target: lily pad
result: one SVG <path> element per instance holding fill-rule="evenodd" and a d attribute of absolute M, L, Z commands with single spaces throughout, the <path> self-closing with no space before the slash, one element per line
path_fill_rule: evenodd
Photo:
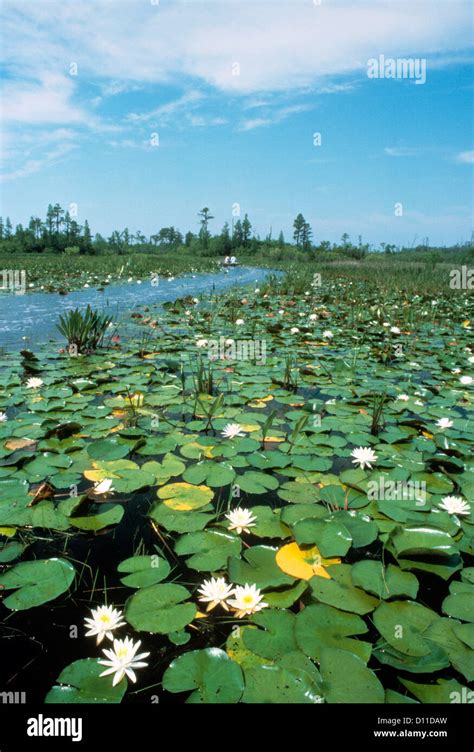
<path fill-rule="evenodd" d="M 76 704 L 87 703 L 91 704 L 120 703 L 127 689 L 127 682 L 124 677 L 116 686 L 112 686 L 112 682 L 105 677 L 99 677 L 105 669 L 104 665 L 99 664 L 97 659 L 88 658 L 75 661 L 62 671 L 56 680 L 57 684 L 48 693 L 44 701 L 47 704 L 62 704 L 69 703 Z"/>
<path fill-rule="evenodd" d="M 126 601 L 124 615 L 128 623 L 136 630 L 164 634 L 181 630 L 195 618 L 196 612 L 196 606 L 191 602 L 184 603 L 190 596 L 189 590 L 179 585 L 171 584 L 157 584 L 141 588 Z"/>
<path fill-rule="evenodd" d="M 46 602 L 53 600 L 68 590 L 75 578 L 75 568 L 65 559 L 51 558 L 51 559 L 20 562 L 0 575 L 0 589 L 7 590 L 13 589 L 17 591 L 3 599 L 3 605 L 12 610 L 23 610 L 39 606 Z"/>
<path fill-rule="evenodd" d="M 186 703 L 199 703 L 214 704 L 237 703 L 242 696 L 244 689 L 244 683 L 242 671 L 238 663 L 232 660 L 224 651 L 217 648 L 206 648 L 208 649 L 191 651 L 179 657 L 173 661 L 163 675 L 163 688 L 169 692 L 176 693 L 193 690 L 191 695 L 187 698 Z"/>

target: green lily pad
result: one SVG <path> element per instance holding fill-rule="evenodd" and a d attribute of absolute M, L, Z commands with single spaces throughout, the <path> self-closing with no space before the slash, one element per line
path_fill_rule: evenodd
<path fill-rule="evenodd" d="M 467 583 L 458 583 L 452 582 L 450 588 L 451 594 L 446 597 L 442 604 L 442 609 L 447 615 L 463 621 L 474 622 L 474 585 Z"/>
<path fill-rule="evenodd" d="M 462 685 L 457 681 L 453 679 L 448 680 L 444 679 L 438 679 L 436 684 L 421 684 L 399 677 L 401 684 L 407 688 L 420 702 L 428 704 L 458 704 L 474 701 L 474 691 L 470 691 L 467 687 Z"/>
<path fill-rule="evenodd" d="M 277 549 L 272 547 L 260 545 L 247 549 L 244 553 L 242 558 L 231 556 L 228 562 L 228 567 L 229 579 L 232 583 L 243 585 L 247 583 L 254 584 L 259 588 L 263 589 L 271 587 L 276 587 L 292 585 L 295 583 L 295 579 L 282 571 L 278 566 L 275 559 Z"/>
<path fill-rule="evenodd" d="M 306 607 L 296 617 L 295 633 L 297 645 L 304 653 L 314 659 L 319 661 L 322 648 L 327 647 L 339 648 L 359 656 L 365 663 L 369 660 L 372 648 L 371 643 L 356 639 L 350 639 L 351 636 L 367 633 L 368 629 L 364 621 L 357 615 L 343 612 L 326 604 L 314 604 Z"/>
<path fill-rule="evenodd" d="M 107 461 L 120 459 L 125 457 L 130 452 L 130 447 L 117 437 L 111 437 L 93 443 L 88 445 L 87 450 L 89 456 L 96 460 L 105 460 Z"/>
<path fill-rule="evenodd" d="M 85 531 L 96 532 L 112 525 L 118 524 L 122 519 L 124 512 L 123 506 L 116 504 L 101 504 L 100 511 L 94 514 L 86 516 L 73 516 L 69 518 L 70 525 Z"/>
<path fill-rule="evenodd" d="M 71 703 L 76 704 L 87 703 L 91 704 L 120 703 L 127 689 L 127 682 L 124 677 L 114 688 L 109 677 L 100 677 L 101 673 L 107 668 L 98 663 L 98 659 L 88 658 L 74 661 L 61 672 L 56 681 L 57 685 L 52 687 L 43 701 L 47 704 L 60 704 Z"/>
<path fill-rule="evenodd" d="M 373 611 L 377 606 L 379 602 L 378 600 L 352 584 L 351 571 L 351 566 L 342 564 L 331 568 L 331 579 L 326 579 L 316 575 L 309 580 L 314 598 L 321 602 L 339 609 L 362 615 Z"/>
<path fill-rule="evenodd" d="M 351 572 L 351 577 L 354 585 L 384 600 L 399 596 L 406 596 L 413 599 L 417 595 L 419 584 L 416 576 L 408 572 L 404 572 L 397 566 L 390 564 L 385 569 L 382 562 L 366 560 L 357 561 L 352 567 Z"/>
<path fill-rule="evenodd" d="M 365 704 L 384 703 L 385 695 L 383 686 L 373 671 L 367 667 L 363 661 L 357 656 L 344 650 L 324 647 L 321 651 L 320 664 L 320 672 L 322 677 L 324 695 L 328 703 L 360 703 Z"/>
<path fill-rule="evenodd" d="M 156 555 L 147 556 L 143 555 L 129 558 L 121 562 L 116 569 L 120 572 L 128 572 L 129 574 L 121 579 L 122 583 L 127 586 L 137 588 L 145 587 L 162 581 L 167 577 L 171 569 L 169 563 L 164 559 Z"/>
<path fill-rule="evenodd" d="M 252 619 L 253 623 L 265 629 L 261 630 L 251 630 L 245 633 L 243 640 L 246 647 L 261 657 L 274 660 L 283 657 L 286 653 L 298 649 L 294 634 L 295 616 L 290 612 L 285 610 L 267 609 L 265 611 L 254 615 Z"/>
<path fill-rule="evenodd" d="M 196 606 L 190 602 L 182 603 L 190 597 L 189 591 L 180 585 L 170 584 L 157 584 L 141 588 L 126 601 L 124 612 L 125 619 L 135 630 L 164 634 L 181 630 L 194 619 L 197 611 Z"/>
<path fill-rule="evenodd" d="M 418 603 L 410 601 L 382 602 L 373 615 L 373 620 L 376 627 L 385 640 L 397 650 L 409 656 L 425 656 L 429 654 L 431 649 L 430 641 L 423 635 L 431 624 L 440 618 L 435 612 Z"/>
<path fill-rule="evenodd" d="M 236 477 L 235 482 L 243 492 L 251 494 L 263 494 L 270 490 L 273 491 L 277 489 L 279 485 L 278 481 L 274 476 L 259 472 L 248 471 L 243 474 Z"/>
<path fill-rule="evenodd" d="M 224 651 L 217 648 L 206 648 L 208 649 L 191 651 L 175 659 L 164 673 L 162 685 L 165 690 L 173 693 L 177 693 L 194 690 L 185 702 L 190 703 L 222 704 L 239 702 L 244 690 L 244 682 L 241 668 L 238 663 L 232 660 Z"/>
<path fill-rule="evenodd" d="M 186 562 L 187 566 L 198 571 L 212 571 L 217 570 L 225 566 L 229 557 L 239 555 L 241 548 L 241 540 L 237 536 L 219 531 L 212 530 L 204 531 L 186 534 L 179 538 L 175 545 L 175 552 L 180 556 L 192 554 Z"/>
<path fill-rule="evenodd" d="M 298 544 L 316 544 L 323 557 L 340 556 L 344 556 L 352 545 L 352 538 L 348 530 L 342 523 L 337 520 L 317 519 L 303 519 L 294 525 L 293 530 L 295 538 Z"/>
<path fill-rule="evenodd" d="M 51 559 L 20 562 L 0 575 L 0 589 L 6 590 L 15 589 L 16 592 L 3 599 L 3 605 L 12 610 L 24 610 L 41 605 L 46 602 L 53 600 L 68 590 L 75 578 L 75 568 L 67 561 L 56 558 Z"/>
<path fill-rule="evenodd" d="M 241 702 L 252 704 L 265 704 L 269 703 L 282 704 L 313 704 L 322 702 L 321 691 L 319 686 L 312 677 L 304 673 L 297 667 L 292 671 L 288 667 L 284 668 L 279 665 L 263 665 L 244 668 L 245 682 L 245 690 Z"/>
<path fill-rule="evenodd" d="M 236 473 L 232 467 L 221 462 L 205 461 L 189 466 L 183 474 L 183 480 L 190 483 L 197 485 L 205 483 L 212 488 L 226 486 L 233 482 Z"/>
<path fill-rule="evenodd" d="M 188 511 L 176 511 L 169 508 L 164 502 L 155 502 L 148 513 L 149 517 L 169 531 L 180 533 L 195 532 L 204 529 L 208 523 L 214 519 L 214 514 L 203 511 L 198 512 Z M 203 510 L 208 508 L 204 506 Z"/>

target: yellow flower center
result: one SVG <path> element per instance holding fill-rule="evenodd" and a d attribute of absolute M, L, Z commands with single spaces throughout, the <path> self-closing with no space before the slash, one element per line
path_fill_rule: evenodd
<path fill-rule="evenodd" d="M 245 595 L 243 598 L 243 603 L 246 605 L 252 605 L 254 601 L 254 599 L 252 595 Z"/>
<path fill-rule="evenodd" d="M 102 614 L 100 617 L 100 621 L 106 624 L 110 623 L 110 616 L 107 614 Z"/>

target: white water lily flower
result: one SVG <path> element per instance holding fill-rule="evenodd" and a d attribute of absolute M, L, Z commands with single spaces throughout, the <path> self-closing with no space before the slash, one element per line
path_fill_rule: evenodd
<path fill-rule="evenodd" d="M 460 373 L 461 373 L 461 369 L 459 368 L 455 368 L 451 370 L 451 373 L 456 375 Z"/>
<path fill-rule="evenodd" d="M 350 455 L 355 458 L 352 460 L 353 464 L 358 464 L 362 470 L 366 466 L 370 469 L 372 469 L 372 465 L 378 458 L 374 451 L 368 447 L 360 447 L 354 449 Z"/>
<path fill-rule="evenodd" d="M 232 523 L 228 526 L 228 530 L 235 530 L 239 535 L 242 531 L 250 533 L 249 528 L 254 526 L 257 519 L 250 510 L 239 507 L 224 516 Z"/>
<path fill-rule="evenodd" d="M 239 318 L 239 319 L 236 320 L 235 323 L 238 327 L 239 326 L 244 325 L 244 320 Z"/>
<path fill-rule="evenodd" d="M 228 423 L 221 432 L 221 434 L 224 438 L 228 438 L 232 439 L 236 437 L 242 437 L 246 434 L 242 431 L 242 426 L 237 423 Z"/>
<path fill-rule="evenodd" d="M 313 313 L 309 315 L 309 320 L 313 321 L 317 320 L 318 317 L 317 314 Z"/>
<path fill-rule="evenodd" d="M 193 303 L 197 305 L 199 303 L 199 299 L 195 297 L 193 299 Z"/>
<path fill-rule="evenodd" d="M 233 594 L 233 586 L 226 583 L 224 578 L 213 578 L 206 580 L 198 590 L 201 595 L 197 598 L 200 601 L 208 603 L 206 611 L 210 611 L 218 605 L 221 604 L 225 610 L 229 610 L 226 600 Z"/>
<path fill-rule="evenodd" d="M 42 379 L 36 377 L 32 377 L 27 380 L 26 384 L 26 388 L 33 389 L 40 388 L 44 383 Z"/>
<path fill-rule="evenodd" d="M 473 355 L 468 358 L 468 362 L 473 363 L 474 363 L 474 355 Z"/>
<path fill-rule="evenodd" d="M 113 493 L 114 489 L 112 485 L 113 481 L 106 478 L 101 481 L 94 484 L 93 493 L 96 495 L 101 495 L 109 493 Z"/>
<path fill-rule="evenodd" d="M 256 294 L 260 293 L 260 289 L 258 288 L 257 288 L 254 290 L 255 294 Z"/>
<path fill-rule="evenodd" d="M 151 654 L 148 652 L 136 655 L 137 651 L 141 644 L 141 640 L 135 643 L 129 637 L 122 640 L 114 640 L 113 646 L 113 650 L 102 650 L 109 660 L 98 660 L 99 663 L 110 668 L 100 674 L 101 677 L 115 673 L 112 685 L 114 686 L 120 682 L 122 678 L 126 675 L 134 682 L 136 682 L 136 676 L 133 669 L 144 667 L 149 665 L 141 660 L 147 657 Z"/>
<path fill-rule="evenodd" d="M 284 309 L 280 309 L 279 311 L 278 309 L 278 314 L 280 315 L 284 315 L 285 312 Z"/>
<path fill-rule="evenodd" d="M 461 376 L 459 380 L 461 384 L 466 385 L 470 385 L 473 381 L 473 377 L 469 376 L 465 375 L 467 376 Z"/>
<path fill-rule="evenodd" d="M 202 348 L 207 347 L 208 343 L 208 340 L 206 339 L 199 339 L 196 341 L 196 345 L 198 348 Z"/>
<path fill-rule="evenodd" d="M 225 340 L 225 345 L 229 346 L 234 344 L 234 339 L 230 338 L 229 338 Z"/>
<path fill-rule="evenodd" d="M 293 327 L 290 329 L 290 333 L 292 334 L 296 334 L 300 331 L 298 327 Z"/>
<path fill-rule="evenodd" d="M 453 421 L 448 418 L 445 417 L 438 420 L 436 424 L 439 428 L 443 429 L 450 428 L 453 426 Z"/>
<path fill-rule="evenodd" d="M 323 333 L 323 337 L 326 339 L 330 339 L 334 337 L 334 334 L 329 330 L 325 330 Z"/>
<path fill-rule="evenodd" d="M 413 403 L 418 406 L 423 406 L 424 403 L 420 400 L 417 400 Z"/>
<path fill-rule="evenodd" d="M 393 325 L 390 329 L 390 332 L 394 334 L 400 334 L 401 332 L 401 331 L 398 327 L 394 326 Z"/>
<path fill-rule="evenodd" d="M 85 636 L 97 636 L 96 645 L 100 644 L 105 637 L 113 641 L 113 630 L 125 625 L 126 622 L 121 620 L 123 616 L 122 612 L 110 606 L 102 606 L 92 610 L 92 618 L 85 618 L 85 624 L 89 629 Z"/>
<path fill-rule="evenodd" d="M 257 588 L 255 584 L 251 585 L 246 583 L 244 586 L 236 586 L 234 592 L 234 598 L 228 601 L 229 605 L 233 607 L 236 611 L 236 616 L 239 618 L 258 612 L 269 605 L 262 600 L 261 590 Z"/>
<path fill-rule="evenodd" d="M 0 412 L 0 422 L 6 422 L 8 419 L 6 413 L 2 412 Z"/>
<path fill-rule="evenodd" d="M 397 400 L 405 401 L 409 401 L 410 397 L 409 396 L 405 394 L 402 394 L 397 396 Z"/>
<path fill-rule="evenodd" d="M 440 509 L 446 511 L 450 514 L 457 515 L 468 515 L 470 512 L 470 505 L 460 497 L 454 496 L 447 496 L 442 499 L 442 502 L 438 505 Z"/>

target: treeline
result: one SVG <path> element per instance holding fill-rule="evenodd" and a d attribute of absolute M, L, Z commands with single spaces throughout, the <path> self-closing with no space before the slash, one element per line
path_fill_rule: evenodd
<path fill-rule="evenodd" d="M 293 221 L 293 233 L 290 242 L 286 241 L 282 230 L 275 239 L 271 229 L 265 238 L 256 235 L 247 214 L 232 221 L 231 226 L 227 221 L 219 233 L 213 234 L 211 230 L 212 216 L 208 207 L 204 207 L 198 214 L 198 232 L 187 231 L 184 235 L 174 226 L 164 227 L 148 237 L 139 230 L 132 232 L 127 227 L 120 231 L 115 229 L 107 239 L 99 233 L 92 235 L 87 219 L 82 226 L 69 211 L 64 209 L 58 204 L 49 204 L 44 221 L 38 217 L 31 217 L 27 227 L 17 224 L 14 230 L 9 217 L 4 221 L 0 216 L 0 253 L 14 254 L 37 253 L 76 255 L 83 254 L 90 255 L 144 253 L 187 251 L 199 256 L 256 255 L 270 251 L 273 256 L 282 258 L 290 251 L 297 251 L 309 257 L 328 252 L 332 254 L 355 259 L 362 259 L 370 250 L 381 250 L 385 255 L 409 250 L 426 251 L 465 250 L 472 247 L 470 243 L 454 246 L 450 249 L 430 247 L 427 239 L 417 246 L 409 249 L 386 243 L 382 243 L 375 249 L 359 237 L 357 243 L 353 243 L 347 233 L 343 234 L 339 243 L 326 241 L 314 242 L 312 228 L 300 212 Z"/>

